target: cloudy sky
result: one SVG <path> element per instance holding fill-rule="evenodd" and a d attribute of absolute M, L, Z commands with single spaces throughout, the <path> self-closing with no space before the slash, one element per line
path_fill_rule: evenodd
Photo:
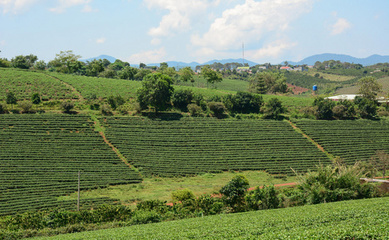
<path fill-rule="evenodd" d="M 374 54 L 389 55 L 389 0 L 206 0 L 21 0 L 0 0 L 0 56 L 10 59 L 17 55 L 26 55 L 31 53 L 46 61 L 52 60 L 59 51 L 70 50 L 84 58 L 96 57 L 104 53 L 134 64 L 145 63 L 156 63 L 166 61 L 203 62 L 214 59 L 237 58 L 242 57 L 242 42 L 245 46 L 245 58 L 258 63 L 279 63 L 285 60 L 298 61 L 315 54 L 326 53 L 346 54 L 362 58 Z"/>

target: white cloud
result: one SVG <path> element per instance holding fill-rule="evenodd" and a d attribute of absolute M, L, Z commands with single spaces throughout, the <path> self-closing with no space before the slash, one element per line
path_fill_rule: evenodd
<path fill-rule="evenodd" d="M 149 31 L 149 35 L 153 37 L 162 37 L 167 36 L 173 33 L 178 32 L 184 31 L 189 29 L 191 25 L 192 19 L 199 14 L 203 14 L 209 6 L 216 6 L 221 1 L 219 0 L 160 0 L 143 0 L 149 8 L 157 8 L 170 11 L 163 17 L 158 27 L 151 28 Z"/>
<path fill-rule="evenodd" d="M 274 42 L 258 50 L 246 51 L 246 56 L 251 59 L 259 59 L 272 57 L 270 58 L 276 58 L 280 56 L 284 50 L 290 49 L 297 45 L 297 43 L 292 43 L 287 41 L 281 40 Z"/>
<path fill-rule="evenodd" d="M 165 56 L 166 56 L 166 52 L 165 48 L 162 47 L 162 48 L 156 50 L 146 51 L 134 54 L 129 57 L 127 61 L 131 63 L 142 63 L 140 62 L 147 63 L 156 63 L 161 62 L 163 61 Z"/>
<path fill-rule="evenodd" d="M 289 24 L 295 19 L 304 13 L 308 12 L 312 9 L 313 0 L 266 0 L 260 1 L 246 0 L 244 4 L 238 5 L 223 12 L 222 17 L 216 19 L 205 34 L 201 36 L 197 35 L 193 35 L 191 41 L 193 45 L 218 51 L 227 51 L 233 49 L 235 50 L 241 47 L 242 41 L 248 44 L 258 42 L 271 35 L 277 38 L 289 29 Z M 262 54 L 267 50 L 263 49 Z"/>
<path fill-rule="evenodd" d="M 25 10 L 35 3 L 39 1 L 40 0 L 0 0 L 0 8 L 4 14 L 11 12 L 15 14 L 19 13 Z"/>
<path fill-rule="evenodd" d="M 106 42 L 106 38 L 100 38 L 96 40 L 97 45 L 98 44 L 102 44 Z"/>
<path fill-rule="evenodd" d="M 347 20 L 343 18 L 339 18 L 335 24 L 332 27 L 331 35 L 337 35 L 342 33 L 351 27 L 351 24 Z"/>
<path fill-rule="evenodd" d="M 57 7 L 49 9 L 52 12 L 58 13 L 62 13 L 66 11 L 68 8 L 80 5 L 84 5 L 83 12 L 89 12 L 93 11 L 93 10 L 89 4 L 93 1 L 91 0 L 58 0 L 59 4 Z"/>

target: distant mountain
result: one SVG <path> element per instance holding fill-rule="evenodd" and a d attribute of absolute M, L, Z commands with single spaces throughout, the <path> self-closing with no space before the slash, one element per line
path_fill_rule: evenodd
<path fill-rule="evenodd" d="M 113 57 L 108 55 L 100 55 L 100 56 L 87 59 L 83 59 L 80 61 L 85 62 L 89 61 L 90 62 L 94 60 L 102 59 L 106 59 L 112 63 L 114 63 L 116 60 L 117 59 Z"/>
<path fill-rule="evenodd" d="M 365 58 L 357 58 L 347 55 L 341 54 L 337 54 L 323 53 L 325 54 L 320 54 L 311 56 L 304 59 L 298 62 L 288 61 L 289 64 L 294 65 L 300 65 L 305 64 L 310 65 L 314 65 L 316 61 L 320 61 L 321 62 L 330 60 L 334 60 L 343 62 L 347 62 L 357 64 L 361 64 L 365 66 L 373 65 L 378 63 L 382 63 L 389 62 L 389 56 L 373 55 L 369 57 Z"/>
<path fill-rule="evenodd" d="M 179 69 L 184 67 L 188 67 L 194 68 L 199 65 L 210 65 L 216 62 L 219 63 L 223 64 L 236 62 L 239 63 L 243 63 L 243 59 L 241 58 L 239 59 L 229 59 L 217 60 L 213 60 L 203 63 L 194 62 L 188 63 L 183 62 L 169 61 L 167 62 L 169 67 L 174 67 Z M 256 63 L 248 60 L 244 60 L 244 62 L 249 64 L 249 66 L 254 66 L 258 64 Z M 149 63 L 151 64 L 147 64 L 147 66 L 160 66 L 160 63 Z M 130 66 L 134 66 L 136 65 L 132 65 Z"/>

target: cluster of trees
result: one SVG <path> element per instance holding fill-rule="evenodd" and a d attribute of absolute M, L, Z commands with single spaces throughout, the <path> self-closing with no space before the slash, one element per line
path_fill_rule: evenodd
<path fill-rule="evenodd" d="M 163 111 L 173 107 L 185 112 L 188 111 L 194 116 L 201 116 L 208 108 L 215 117 L 222 118 L 226 116 L 227 109 L 232 114 L 242 113 L 246 114 L 251 113 L 263 113 L 265 118 L 279 119 L 286 110 L 277 98 L 272 98 L 265 104 L 261 95 L 245 92 L 239 92 L 235 95 L 226 95 L 224 98 L 216 97 L 209 99 L 207 104 L 201 94 L 195 94 L 190 90 L 179 90 L 175 91 L 172 85 L 173 83 L 172 79 L 167 75 L 160 73 L 154 73 L 146 76 L 142 83 L 142 87 L 137 92 L 137 100 L 142 110 L 148 109 L 150 107 L 154 108 L 155 112 Z"/>
<path fill-rule="evenodd" d="M 333 60 L 329 60 L 327 61 L 320 62 L 320 61 L 315 62 L 314 67 L 315 68 L 319 70 L 332 69 L 362 69 L 364 65 L 351 63 L 346 62 L 342 62 L 338 60 L 339 61 Z"/>
<path fill-rule="evenodd" d="M 249 91 L 255 93 L 261 94 L 272 93 L 270 94 L 279 93 L 284 93 L 288 92 L 288 87 L 286 83 L 286 78 L 284 74 L 279 72 L 274 72 L 267 71 L 263 72 L 259 72 L 254 75 L 250 80 Z"/>
<path fill-rule="evenodd" d="M 347 119 L 364 118 L 369 119 L 373 119 L 377 117 L 377 111 L 378 107 L 377 96 L 381 91 L 382 87 L 377 81 L 374 77 L 366 77 L 359 80 L 360 89 L 359 92 L 360 96 L 356 97 L 353 102 L 346 100 L 335 102 L 331 100 L 320 97 L 316 98 L 313 104 L 313 109 L 315 117 L 318 119 L 330 120 L 335 118 L 340 120 Z"/>

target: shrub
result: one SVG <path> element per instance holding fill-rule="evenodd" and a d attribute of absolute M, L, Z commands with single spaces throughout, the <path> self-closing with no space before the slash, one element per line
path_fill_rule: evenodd
<path fill-rule="evenodd" d="M 191 115 L 191 116 L 195 117 L 200 116 L 202 115 L 202 111 L 201 107 L 195 104 L 189 104 L 187 107 L 189 112 Z"/>
<path fill-rule="evenodd" d="M 175 108 L 179 109 L 184 112 L 188 111 L 188 110 L 187 106 L 192 102 L 194 95 L 193 97 L 193 92 L 190 90 L 178 90 L 174 92 L 172 101 Z"/>
<path fill-rule="evenodd" d="M 174 203 L 175 202 L 182 202 L 190 200 L 195 200 L 195 196 L 193 192 L 191 190 L 187 189 L 181 189 L 183 190 L 179 190 L 172 192 L 171 196 Z"/>
<path fill-rule="evenodd" d="M 332 100 L 326 99 L 319 97 L 315 99 L 313 105 L 315 108 L 315 115 L 316 119 L 325 120 L 330 120 L 333 118 L 333 114 L 332 110 L 335 104 L 334 103 Z"/>
<path fill-rule="evenodd" d="M 0 114 L 2 114 L 7 113 L 7 109 L 5 104 L 0 103 Z"/>
<path fill-rule="evenodd" d="M 155 211 L 161 214 L 168 212 L 168 206 L 166 205 L 166 201 L 156 200 L 146 200 L 148 201 L 143 201 L 139 203 L 136 205 L 137 209 L 137 210 L 150 211 Z"/>
<path fill-rule="evenodd" d="M 277 98 L 271 98 L 264 106 L 261 110 L 263 111 L 264 117 L 264 118 L 271 119 L 279 119 L 281 118 L 281 114 L 285 113 L 286 109 L 282 106 L 282 102 Z"/>
<path fill-rule="evenodd" d="M 17 99 L 14 93 L 12 92 L 7 92 L 6 97 L 6 103 L 9 104 L 15 104 L 17 103 Z"/>
<path fill-rule="evenodd" d="M 114 110 L 118 107 L 124 104 L 125 102 L 124 98 L 119 95 L 115 96 L 109 96 L 107 100 L 107 102 L 111 107 Z"/>
<path fill-rule="evenodd" d="M 228 110 L 234 113 L 259 113 L 260 109 L 263 104 L 263 100 L 262 96 L 259 95 L 246 92 L 239 92 L 235 95 L 227 95 L 223 100 L 223 102 Z"/>
<path fill-rule="evenodd" d="M 111 205 L 105 204 L 100 206 L 94 211 L 95 218 L 97 218 L 99 223 L 100 222 L 104 222 L 121 221 L 126 221 L 131 218 L 132 214 L 132 213 L 131 209 L 127 208 L 126 206 L 120 205 Z"/>
<path fill-rule="evenodd" d="M 248 208 L 250 210 L 271 209 L 278 208 L 280 203 L 277 192 L 274 186 L 264 186 L 261 190 L 258 186 L 256 189 L 245 196 L 245 200 Z"/>
<path fill-rule="evenodd" d="M 212 112 L 215 117 L 219 118 L 219 119 L 224 117 L 224 114 L 226 109 L 223 103 L 221 102 L 209 102 L 208 105 L 209 108 Z"/>
<path fill-rule="evenodd" d="M 31 102 L 34 104 L 39 104 L 41 103 L 41 99 L 39 93 L 34 93 L 31 98 Z"/>
<path fill-rule="evenodd" d="M 143 224 L 160 222 L 161 220 L 161 215 L 159 214 L 155 211 L 150 211 L 139 210 L 135 211 L 131 219 L 131 223 L 134 224 Z"/>
<path fill-rule="evenodd" d="M 111 106 L 107 104 L 103 104 L 101 107 L 101 114 L 107 116 L 112 116 L 113 114 Z"/>
<path fill-rule="evenodd" d="M 70 101 L 65 101 L 61 103 L 61 108 L 65 111 L 63 112 L 69 113 L 74 107 L 74 103 Z"/>
<path fill-rule="evenodd" d="M 335 107 L 334 105 L 333 110 L 332 108 L 333 116 L 337 119 L 343 120 L 344 119 L 352 119 L 354 118 L 356 113 L 354 105 L 351 101 L 350 101 L 347 100 L 339 102 Z"/>
<path fill-rule="evenodd" d="M 21 101 L 23 102 L 19 102 L 18 105 L 21 108 L 23 113 L 29 113 L 31 111 L 32 107 L 32 103 L 28 101 Z"/>
<path fill-rule="evenodd" d="M 198 197 L 195 202 L 196 210 L 201 211 L 203 214 L 208 215 L 212 215 L 221 213 L 224 207 L 224 205 L 220 198 L 215 198 L 208 194 L 205 194 Z"/>
<path fill-rule="evenodd" d="M 220 193 L 224 195 L 223 198 L 226 204 L 229 206 L 236 212 L 243 210 L 244 201 L 244 197 L 249 187 L 249 182 L 245 176 L 241 175 L 236 175 L 238 176 L 233 177 L 231 181 L 226 185 L 221 188 Z"/>

